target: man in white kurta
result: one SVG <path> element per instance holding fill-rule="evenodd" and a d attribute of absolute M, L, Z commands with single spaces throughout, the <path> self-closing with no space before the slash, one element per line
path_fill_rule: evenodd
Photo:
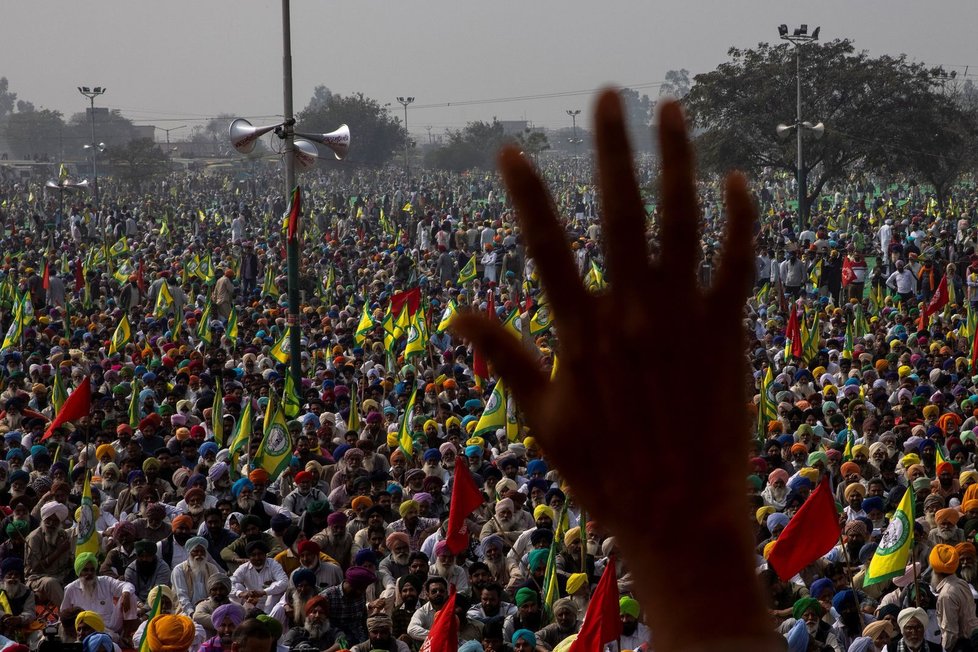
<path fill-rule="evenodd" d="M 137 600 L 135 594 L 135 588 L 131 583 L 105 576 L 97 576 L 97 559 L 93 553 L 83 553 L 78 555 L 74 565 L 78 579 L 65 586 L 64 597 L 60 608 L 61 612 L 74 607 L 97 613 L 104 621 L 108 633 L 117 641 L 122 633 L 128 620 L 134 624 L 137 617 Z"/>
<path fill-rule="evenodd" d="M 223 570 L 210 560 L 207 551 L 207 540 L 202 537 L 193 537 L 185 543 L 189 554 L 188 559 L 176 565 L 171 574 L 172 585 L 184 615 L 192 616 L 196 605 L 209 597 L 207 584 L 210 577 L 216 574 L 223 574 Z"/>
<path fill-rule="evenodd" d="M 281 565 L 273 559 L 266 558 L 270 549 L 263 540 L 258 539 L 247 543 L 245 549 L 249 561 L 239 566 L 232 576 L 232 597 L 245 607 L 254 606 L 269 614 L 288 586 L 288 578 Z"/>

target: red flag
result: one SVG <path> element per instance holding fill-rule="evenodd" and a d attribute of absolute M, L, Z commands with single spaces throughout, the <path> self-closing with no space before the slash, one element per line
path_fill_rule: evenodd
<path fill-rule="evenodd" d="M 580 630 L 575 640 L 567 652 L 591 652 L 604 649 L 604 645 L 615 640 L 620 636 L 621 628 L 619 596 L 616 573 L 615 558 L 611 557 L 590 601 Z"/>
<path fill-rule="evenodd" d="M 919 326 L 919 330 L 925 330 L 927 326 L 927 321 L 931 315 L 935 314 L 946 306 L 949 301 L 949 296 L 947 286 L 947 276 L 945 275 L 941 280 L 935 293 L 926 307 L 921 314 Z"/>
<path fill-rule="evenodd" d="M 84 280 L 84 276 L 82 260 L 79 257 L 75 262 L 74 277 L 75 275 L 75 291 L 81 291 L 84 287 L 85 282 Z"/>
<path fill-rule="evenodd" d="M 827 479 L 823 479 L 818 486 L 794 516 L 779 537 L 768 558 L 768 565 L 775 570 L 782 581 L 788 581 L 807 566 L 830 551 L 839 540 L 841 530 L 835 504 Z"/>
<path fill-rule="evenodd" d="M 408 307 L 408 316 L 412 318 L 420 306 L 421 296 L 420 287 L 416 287 L 406 291 L 394 293 L 391 297 L 391 315 L 398 316 L 405 305 Z"/>
<path fill-rule="evenodd" d="M 457 555 L 468 547 L 469 535 L 465 527 L 465 519 L 483 503 L 483 497 L 475 483 L 466 465 L 462 464 L 455 469 L 448 521 L 446 542 L 451 553 Z"/>
<path fill-rule="evenodd" d="M 793 303 L 789 306 L 791 311 L 786 331 L 786 338 L 790 340 L 791 344 L 791 348 L 790 355 L 797 359 L 803 359 L 804 350 L 798 314 L 796 307 Z"/>
<path fill-rule="evenodd" d="M 973 373 L 978 367 L 978 333 L 970 335 L 972 336 L 972 344 L 970 362 L 970 367 Z"/>
<path fill-rule="evenodd" d="M 474 347 L 473 352 L 472 370 L 476 378 L 476 383 L 478 387 L 482 388 L 485 380 L 489 377 L 488 365 L 486 360 L 478 349 Z M 497 317 L 494 306 L 494 292 L 490 289 L 487 300 L 487 314 L 490 320 L 497 320 Z"/>
<path fill-rule="evenodd" d="M 50 266 L 48 261 L 45 261 L 44 266 L 42 278 L 42 285 L 43 289 L 48 290 L 50 286 Z"/>
<path fill-rule="evenodd" d="M 851 259 L 847 255 L 844 259 L 842 267 L 842 286 L 845 287 L 849 285 L 855 279 L 855 275 Z"/>
<path fill-rule="evenodd" d="M 298 234 L 298 222 L 301 211 L 301 193 L 300 188 L 298 185 L 292 190 L 288 218 L 287 236 L 289 241 L 297 240 Z"/>
<path fill-rule="evenodd" d="M 46 440 L 56 428 L 67 422 L 73 421 L 89 415 L 91 404 L 91 389 L 88 377 L 69 395 L 61 409 L 57 414 L 54 420 L 50 424 L 42 437 L 41 441 Z"/>
<path fill-rule="evenodd" d="M 139 288 L 140 292 L 145 293 L 146 290 L 144 272 L 144 261 L 140 260 L 137 270 L 136 274 L 137 282 L 137 287 Z"/>
<path fill-rule="evenodd" d="M 426 639 L 420 648 L 421 652 L 458 652 L 458 621 L 455 615 L 455 601 L 456 593 L 453 586 L 445 604 L 436 614 L 434 621 Z"/>

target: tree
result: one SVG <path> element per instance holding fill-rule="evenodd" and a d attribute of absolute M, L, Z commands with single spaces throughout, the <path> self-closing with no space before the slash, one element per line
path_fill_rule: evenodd
<path fill-rule="evenodd" d="M 7 77 L 0 77 L 0 118 L 2 118 L 13 112 L 17 98 L 17 94 L 9 91 L 9 83 Z"/>
<path fill-rule="evenodd" d="M 403 147 L 407 132 L 397 119 L 393 117 L 387 107 L 383 107 L 375 100 L 359 92 L 348 96 L 333 94 L 323 86 L 318 86 L 308 106 L 298 116 L 298 131 L 308 133 L 324 133 L 333 131 L 343 124 L 348 124 L 352 135 L 352 142 L 347 160 L 368 165 L 382 165 L 390 159 L 394 151 Z"/>
<path fill-rule="evenodd" d="M 44 109 L 12 113 L 5 119 L 4 136 L 15 158 L 48 158 L 53 160 L 59 155 L 62 144 L 62 136 L 65 126 L 61 112 Z"/>
<path fill-rule="evenodd" d="M 872 58 L 865 52 L 856 52 L 851 41 L 837 40 L 817 46 L 804 47 L 801 58 L 803 120 L 825 123 L 824 137 L 816 141 L 810 133 L 804 134 L 802 180 L 808 180 L 802 210 L 806 210 L 827 182 L 864 169 L 883 166 L 894 161 L 889 149 L 901 143 L 909 143 L 922 107 L 933 98 L 929 77 L 923 66 L 907 61 L 906 56 Z M 714 71 L 696 76 L 694 85 L 684 101 L 696 130 L 700 164 L 705 171 L 718 173 L 734 168 L 752 171 L 767 166 L 790 171 L 796 170 L 796 139 L 777 140 L 774 128 L 778 122 L 793 124 L 796 113 L 796 53 L 791 45 L 760 43 L 756 49 L 729 49 L 730 60 Z"/>
<path fill-rule="evenodd" d="M 471 169 L 493 169 L 495 153 L 506 140 L 502 124 L 495 117 L 491 123 L 480 121 L 471 122 L 462 130 L 447 130 L 448 144 L 430 151 L 426 156 L 425 161 L 427 166 L 458 172 Z"/>
<path fill-rule="evenodd" d="M 665 74 L 665 82 L 660 86 L 659 93 L 659 97 L 670 96 L 678 99 L 682 99 L 690 92 L 692 84 L 690 77 L 690 71 L 686 69 L 670 70 Z"/>
<path fill-rule="evenodd" d="M 127 182 L 138 186 L 143 182 L 166 172 L 169 168 L 169 160 L 167 155 L 149 138 L 133 140 L 124 145 L 107 148 L 104 157 L 107 163 L 110 174 Z"/>
<path fill-rule="evenodd" d="M 624 107 L 624 111 L 631 143 L 637 152 L 649 152 L 652 148 L 652 138 L 651 123 L 653 111 L 653 105 L 648 95 L 641 94 L 636 90 L 629 88 L 621 88 L 620 95 Z"/>
<path fill-rule="evenodd" d="M 104 143 L 109 147 L 123 146 L 133 138 L 134 129 L 132 121 L 124 117 L 117 111 L 110 111 L 96 107 L 95 118 L 95 138 L 97 143 Z M 92 141 L 92 119 L 89 112 L 74 113 L 69 120 L 65 141 L 66 149 L 70 146 L 81 148 Z"/>
<path fill-rule="evenodd" d="M 516 140 L 524 152 L 534 158 L 542 152 L 551 148 L 549 141 L 546 135 L 541 131 L 527 129 L 522 133 L 517 135 Z"/>
<path fill-rule="evenodd" d="M 210 143 L 227 143 L 228 131 L 229 124 L 238 116 L 226 113 L 221 113 L 208 121 L 203 127 L 194 127 L 191 133 L 190 141 L 199 143 L 203 142 Z"/>

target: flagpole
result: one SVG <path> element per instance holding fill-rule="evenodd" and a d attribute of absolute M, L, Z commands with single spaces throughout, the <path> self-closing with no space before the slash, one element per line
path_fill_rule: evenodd
<path fill-rule="evenodd" d="M 850 587 L 854 593 L 857 593 L 854 583 L 854 577 L 850 570 L 851 564 L 846 546 L 843 537 L 843 528 L 840 528 L 839 538 L 840 544 L 846 564 L 846 574 L 848 578 Z"/>

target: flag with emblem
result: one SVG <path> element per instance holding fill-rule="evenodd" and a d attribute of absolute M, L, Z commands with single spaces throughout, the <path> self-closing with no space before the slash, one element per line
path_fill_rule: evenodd
<path fill-rule="evenodd" d="M 529 326 L 529 331 L 532 336 L 536 336 L 543 333 L 549 329 L 553 322 L 552 312 L 547 304 L 543 304 L 538 307 L 530 321 Z"/>
<path fill-rule="evenodd" d="M 913 545 L 914 507 L 913 491 L 907 490 L 904 494 L 899 506 L 892 516 L 866 571 L 863 586 L 869 586 L 904 574 Z"/>
<path fill-rule="evenodd" d="M 154 308 L 154 316 L 161 317 L 165 315 L 172 307 L 174 303 L 174 299 L 170 290 L 168 284 L 165 280 L 160 286 L 157 296 L 156 304 Z"/>
<path fill-rule="evenodd" d="M 287 326 L 280 337 L 275 343 L 271 349 L 269 354 L 279 362 L 285 364 L 287 363 L 290 357 L 290 340 L 291 326 Z"/>
<path fill-rule="evenodd" d="M 411 419 L 414 408 L 417 392 L 416 388 L 412 388 L 408 390 L 410 395 L 406 406 L 404 415 L 399 426 L 398 433 L 398 438 L 399 446 L 409 459 L 413 457 L 414 449 L 413 435 Z"/>
<path fill-rule="evenodd" d="M 504 382 L 501 378 L 495 384 L 481 416 L 476 426 L 473 436 L 481 437 L 495 440 L 495 434 L 497 430 L 506 428 L 506 406 Z"/>
<path fill-rule="evenodd" d="M 361 346 L 364 342 L 368 333 L 374 328 L 374 321 L 369 311 L 369 303 L 365 301 L 360 319 L 355 332 L 354 339 L 356 346 Z"/>
<path fill-rule="evenodd" d="M 475 279 L 477 275 L 476 257 L 474 253 L 469 260 L 460 271 L 457 282 L 460 286 Z"/>
<path fill-rule="evenodd" d="M 437 327 L 436 332 L 441 333 L 445 331 L 449 326 L 452 320 L 456 315 L 458 311 L 458 307 L 455 299 L 450 299 L 442 315 Z"/>
<path fill-rule="evenodd" d="M 292 444 L 285 415 L 281 407 L 270 399 L 265 418 L 263 438 L 252 464 L 252 468 L 261 468 L 265 470 L 273 482 L 287 468 L 292 454 Z"/>
<path fill-rule="evenodd" d="M 80 506 L 80 516 L 78 521 L 75 551 L 75 559 L 82 553 L 89 552 L 98 556 L 100 549 L 100 540 L 95 525 L 95 519 L 91 487 L 91 471 L 86 471 Z"/>
<path fill-rule="evenodd" d="M 213 337 L 209 323 L 211 319 L 212 311 L 212 304 L 210 299 L 208 299 L 200 318 L 196 333 L 201 342 L 203 342 L 209 346 L 212 342 Z"/>
<path fill-rule="evenodd" d="M 110 341 L 109 356 L 123 350 L 127 343 L 132 342 L 132 332 L 128 316 L 124 313 Z"/>
<path fill-rule="evenodd" d="M 287 419 L 295 419 L 301 411 L 301 399 L 295 383 L 293 374 L 287 371 L 283 394 L 283 409 Z"/>

